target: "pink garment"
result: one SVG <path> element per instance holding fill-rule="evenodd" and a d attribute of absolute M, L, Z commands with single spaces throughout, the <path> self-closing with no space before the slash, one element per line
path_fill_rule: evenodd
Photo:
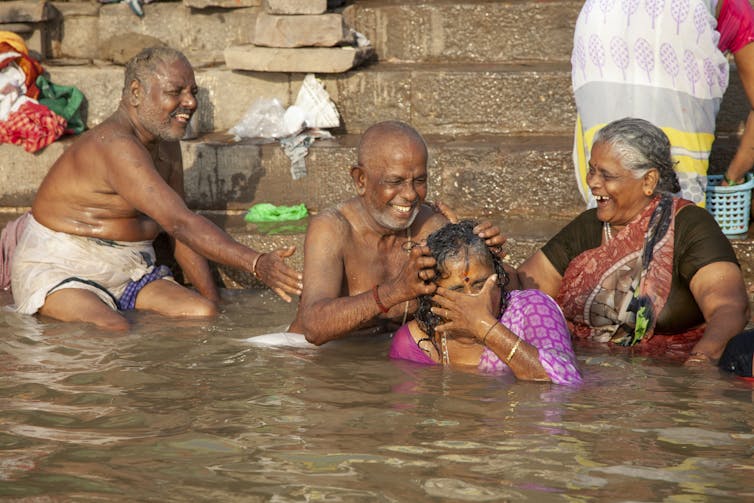
<path fill-rule="evenodd" d="M 404 324 L 397 330 L 393 336 L 389 354 L 390 359 L 401 359 L 423 364 L 432 365 L 437 364 L 427 354 L 418 347 L 411 334 L 407 324 Z"/>
<path fill-rule="evenodd" d="M 0 258 L 0 288 L 3 290 L 9 290 L 11 285 L 11 261 L 16 245 L 27 225 L 30 212 L 27 212 L 7 224 L 0 233 L 0 247 L 2 251 Z"/>
<path fill-rule="evenodd" d="M 553 383 L 560 384 L 577 384 L 582 381 L 570 340 L 570 335 L 562 311 L 551 297 L 538 290 L 514 290 L 509 293 L 508 307 L 500 318 L 501 323 L 507 327 L 524 341 L 539 349 L 539 360 Z M 405 324 L 394 335 L 389 355 L 395 359 L 403 359 L 423 364 L 437 364 L 418 347 Z M 481 372 L 490 373 L 510 372 L 510 370 L 493 351 L 486 347 L 481 356 L 478 368 Z"/>
<path fill-rule="evenodd" d="M 718 43 L 718 48 L 722 51 L 735 53 L 748 44 L 754 41 L 754 10 L 748 0 L 722 0 L 723 2 L 718 18 L 718 24 L 717 29 L 720 34 L 720 39 Z"/>

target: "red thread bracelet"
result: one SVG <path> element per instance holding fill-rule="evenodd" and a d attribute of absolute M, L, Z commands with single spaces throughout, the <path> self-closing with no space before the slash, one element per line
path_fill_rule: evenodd
<path fill-rule="evenodd" d="M 385 307 L 385 306 L 381 301 L 379 297 L 378 290 L 378 284 L 375 284 L 372 289 L 373 297 L 375 302 L 382 313 L 388 313 L 389 309 Z"/>

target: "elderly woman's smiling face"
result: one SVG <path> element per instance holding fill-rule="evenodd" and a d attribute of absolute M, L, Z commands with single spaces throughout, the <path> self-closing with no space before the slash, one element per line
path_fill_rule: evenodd
<path fill-rule="evenodd" d="M 642 212 L 651 199 L 656 185 L 657 170 L 652 170 L 637 179 L 633 171 L 624 167 L 621 161 L 608 144 L 599 142 L 593 145 L 587 176 L 587 182 L 597 202 L 597 216 L 599 220 L 617 226 L 626 225 Z"/>

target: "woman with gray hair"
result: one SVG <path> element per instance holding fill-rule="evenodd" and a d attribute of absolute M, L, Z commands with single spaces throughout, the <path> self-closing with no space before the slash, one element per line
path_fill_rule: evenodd
<path fill-rule="evenodd" d="M 615 346 L 627 346 L 638 352 L 682 358 L 688 365 L 716 364 L 728 341 L 743 329 L 749 317 L 748 299 L 741 270 L 732 247 L 711 215 L 689 201 L 676 197 L 679 185 L 671 157 L 669 140 L 662 130 L 642 119 L 626 118 L 611 122 L 597 133 L 592 149 L 586 181 L 598 205 L 577 217 L 518 268 L 519 278 L 525 288 L 539 288 L 556 299 L 563 309 L 574 338 L 603 342 Z"/>

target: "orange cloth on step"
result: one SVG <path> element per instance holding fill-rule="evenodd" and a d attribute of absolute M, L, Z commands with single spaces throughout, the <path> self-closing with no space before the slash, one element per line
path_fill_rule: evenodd
<path fill-rule="evenodd" d="M 0 68 L 2 68 L 11 62 L 14 62 L 22 69 L 26 76 L 25 84 L 27 89 L 26 95 L 31 98 L 37 99 L 39 95 L 39 90 L 36 85 L 36 79 L 44 71 L 42 65 L 36 60 L 29 56 L 27 48 L 22 38 L 15 33 L 7 31 L 0 31 L 0 53 L 12 51 L 20 53 L 22 56 L 15 58 L 10 58 L 0 62 Z"/>

